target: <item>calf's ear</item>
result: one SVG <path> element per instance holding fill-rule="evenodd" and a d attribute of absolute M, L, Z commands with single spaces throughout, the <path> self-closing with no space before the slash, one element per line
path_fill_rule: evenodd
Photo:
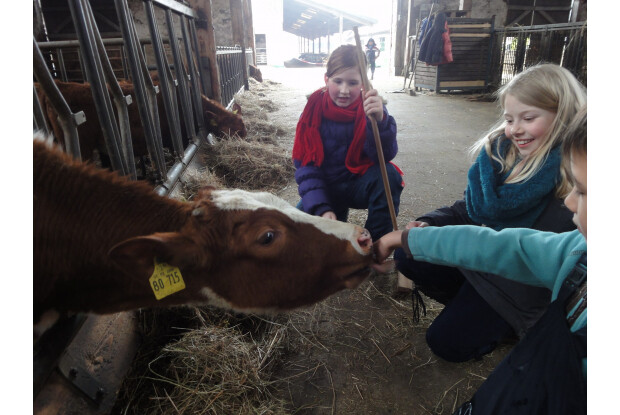
<path fill-rule="evenodd" d="M 115 245 L 108 253 L 110 260 L 120 269 L 133 276 L 149 278 L 153 274 L 155 258 L 159 262 L 164 262 L 182 269 L 192 268 L 200 264 L 202 258 L 198 250 L 198 245 L 188 238 L 176 232 L 156 233 L 151 235 L 132 238 Z"/>
<path fill-rule="evenodd" d="M 235 102 L 232 107 L 232 109 L 233 113 L 238 115 L 242 115 L 241 106 L 237 103 Z"/>

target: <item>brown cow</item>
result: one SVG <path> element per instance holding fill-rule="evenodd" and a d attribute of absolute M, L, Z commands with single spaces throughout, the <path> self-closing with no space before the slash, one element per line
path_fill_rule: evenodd
<path fill-rule="evenodd" d="M 238 190 L 203 189 L 192 202 L 182 202 L 156 195 L 148 184 L 124 179 L 116 173 L 74 160 L 57 148 L 41 142 L 37 132 L 34 141 L 34 278 L 34 321 L 47 323 L 65 311 L 109 313 L 138 308 L 187 304 L 211 304 L 244 312 L 266 312 L 292 309 L 319 301 L 341 289 L 357 287 L 370 273 L 372 242 L 367 231 L 358 226 L 308 215 L 269 193 L 254 193 Z M 155 272 L 155 260 L 169 265 L 169 270 L 160 275 Z M 158 294 L 179 286 L 181 280 L 185 288 L 159 299 Z"/>
<path fill-rule="evenodd" d="M 107 155 L 107 150 L 92 95 L 90 84 L 86 83 L 64 82 L 56 80 L 56 84 L 73 112 L 84 111 L 87 121 L 78 127 L 81 155 L 84 160 L 92 160 L 95 148 L 101 154 Z M 242 137 L 246 136 L 247 132 L 240 113 L 240 108 L 236 106 L 236 111 L 228 111 L 221 104 L 202 95 L 202 111 L 207 132 L 219 136 L 236 134 Z M 134 85 L 127 81 L 119 81 L 120 85 L 124 95 L 131 95 L 135 102 L 128 106 L 128 111 L 134 155 L 138 157 L 147 155 L 146 139 L 139 114 L 138 105 L 135 101 Z M 57 114 L 36 83 L 38 95 L 50 126 L 57 140 L 64 145 L 64 135 L 57 119 Z M 168 122 L 165 112 L 161 91 L 157 96 L 157 104 L 163 143 L 164 147 L 172 148 Z"/>
<path fill-rule="evenodd" d="M 250 76 L 257 80 L 259 82 L 263 82 L 262 73 L 259 68 L 258 68 L 255 66 L 250 64 L 249 66 L 249 70 Z"/>

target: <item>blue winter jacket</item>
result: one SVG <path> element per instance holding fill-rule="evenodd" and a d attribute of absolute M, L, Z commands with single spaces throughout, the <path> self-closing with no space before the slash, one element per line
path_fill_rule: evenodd
<path fill-rule="evenodd" d="M 324 150 L 324 159 L 320 168 L 311 163 L 303 167 L 298 159 L 293 161 L 296 168 L 295 178 L 298 185 L 298 190 L 302 200 L 303 210 L 308 213 L 319 216 L 332 209 L 328 195 L 329 184 L 353 179 L 356 175 L 348 170 L 345 164 L 346 155 L 353 138 L 354 122 L 343 123 L 322 118 L 320 128 L 320 133 Z M 397 132 L 396 123 L 393 117 L 388 114 L 387 110 L 384 105 L 384 116 L 382 121 L 377 123 L 385 162 L 391 161 L 396 155 L 398 150 L 396 138 Z M 378 163 L 377 151 L 372 130 L 371 122 L 367 119 L 366 138 L 364 152 L 374 163 Z"/>
<path fill-rule="evenodd" d="M 564 280 L 575 266 L 580 257 L 587 249 L 586 240 L 578 230 L 558 234 L 522 228 L 510 228 L 498 232 L 490 228 L 477 226 L 460 225 L 456 226 L 413 228 L 402 233 L 403 248 L 407 254 L 417 260 L 442 265 L 453 266 L 495 274 L 519 282 L 535 286 L 545 287 L 552 291 L 552 301 L 557 298 Z M 576 320 L 570 331 L 574 332 L 587 325 L 587 307 Z M 584 378 L 587 372 L 587 359 L 583 358 L 582 363 Z M 570 317 L 579 304 L 567 313 Z"/>

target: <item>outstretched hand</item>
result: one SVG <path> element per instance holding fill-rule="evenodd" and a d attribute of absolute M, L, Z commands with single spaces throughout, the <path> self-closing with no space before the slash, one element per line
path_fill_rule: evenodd
<path fill-rule="evenodd" d="M 383 110 L 383 102 L 382 98 L 378 95 L 378 91 L 375 89 L 371 89 L 364 93 L 364 102 L 363 100 L 365 114 L 369 117 L 373 116 L 378 123 L 383 120 L 384 113 Z"/>
<path fill-rule="evenodd" d="M 384 262 L 391 254 L 396 248 L 401 247 L 401 239 L 402 231 L 396 230 L 398 231 L 393 231 L 385 235 L 375 242 L 373 246 L 375 257 L 375 262 L 372 267 L 378 271 L 383 272 L 383 267 L 381 266 Z"/>
<path fill-rule="evenodd" d="M 410 229 L 416 227 L 426 227 L 430 225 L 426 222 L 420 221 L 411 221 L 406 225 L 406 229 Z"/>

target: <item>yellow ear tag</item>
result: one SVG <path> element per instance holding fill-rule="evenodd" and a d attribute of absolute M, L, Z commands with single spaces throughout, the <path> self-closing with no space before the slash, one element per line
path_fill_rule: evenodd
<path fill-rule="evenodd" d="M 175 293 L 181 290 L 185 289 L 185 284 L 180 271 L 178 267 L 172 266 L 166 263 L 159 263 L 155 258 L 154 263 L 154 271 L 152 275 L 149 279 L 149 282 L 157 300 L 158 300 Z"/>

